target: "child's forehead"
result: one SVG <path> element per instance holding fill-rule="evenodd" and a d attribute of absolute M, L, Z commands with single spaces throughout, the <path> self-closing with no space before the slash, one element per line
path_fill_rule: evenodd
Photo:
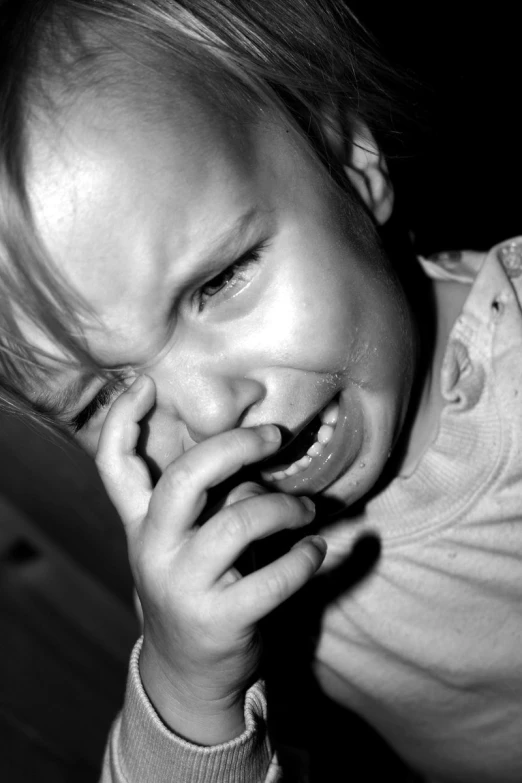
<path fill-rule="evenodd" d="M 154 185 L 171 187 L 173 192 L 203 185 L 209 170 L 248 168 L 252 159 L 251 136 L 244 124 L 240 130 L 227 116 L 217 114 L 210 106 L 192 96 L 186 99 L 180 95 L 165 100 L 163 110 L 152 115 L 136 94 L 121 96 L 115 101 L 111 93 L 89 91 L 53 116 L 41 116 L 33 123 L 29 139 L 29 163 L 27 173 L 27 185 L 37 225 L 55 225 L 58 214 L 63 231 L 67 225 L 80 219 L 79 204 L 92 206 L 113 199 L 124 203 L 129 190 L 143 184 L 147 185 L 146 193 L 153 196 Z"/>
<path fill-rule="evenodd" d="M 109 312 L 114 303 L 108 293 L 118 291 L 123 299 L 132 286 L 149 286 L 169 271 L 171 259 L 192 258 L 203 255 L 219 235 L 251 208 L 264 208 L 263 195 L 270 168 L 265 152 L 268 144 L 257 144 L 258 134 L 243 125 L 241 132 L 226 117 L 216 118 L 205 105 L 192 100 L 179 112 L 174 105 L 169 121 L 154 122 L 134 106 L 113 105 L 108 94 L 95 94 L 69 104 L 61 117 L 41 121 L 32 128 L 31 155 L 27 183 L 35 224 L 47 254 L 74 289 L 82 294 L 98 313 Z M 104 285 L 110 273 L 113 285 Z"/>
<path fill-rule="evenodd" d="M 144 143 L 148 137 L 168 136 L 171 141 L 176 138 L 181 145 L 189 140 L 194 144 L 212 144 L 217 148 L 222 140 L 234 137 L 235 142 L 245 137 L 245 133 L 253 120 L 253 113 L 232 113 L 200 90 L 192 89 L 186 80 L 168 85 L 154 71 L 138 80 L 126 80 L 114 85 L 114 74 L 112 80 L 73 89 L 62 89 L 61 85 L 50 87 L 50 101 L 35 109 L 34 120 L 30 124 L 30 149 L 46 149 L 55 154 L 65 142 L 84 141 L 86 150 L 94 141 L 99 142 L 116 132 L 131 141 L 135 138 Z"/>

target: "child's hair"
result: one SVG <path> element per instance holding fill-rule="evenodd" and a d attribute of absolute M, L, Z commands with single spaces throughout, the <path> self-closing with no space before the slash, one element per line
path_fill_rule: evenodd
<path fill-rule="evenodd" d="M 386 85 L 394 73 L 379 59 L 367 34 L 341 0 L 128 0 L 0 0 L 0 408 L 52 423 L 53 415 L 31 402 L 28 390 L 52 371 L 44 354 L 24 338 L 23 323 L 29 322 L 62 348 L 67 360 L 98 369 L 82 338 L 81 319 L 89 311 L 78 295 L 69 290 L 45 254 L 34 227 L 24 178 L 29 158 L 28 135 L 39 115 L 53 118 L 59 107 L 82 90 L 117 89 L 139 84 L 151 69 L 165 86 L 173 79 L 213 102 L 218 110 L 245 117 L 266 104 L 283 112 L 309 141 L 336 180 L 336 168 L 329 162 L 320 131 L 320 117 L 325 105 L 345 107 L 341 120 L 362 119 L 382 141 L 393 112 Z M 154 91 L 147 99 L 154 110 Z"/>

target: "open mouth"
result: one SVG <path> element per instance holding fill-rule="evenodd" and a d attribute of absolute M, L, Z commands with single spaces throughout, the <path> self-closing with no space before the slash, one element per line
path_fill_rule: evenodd
<path fill-rule="evenodd" d="M 264 469 L 262 474 L 265 481 L 280 481 L 307 471 L 324 458 L 328 445 L 332 439 L 339 416 L 339 400 L 333 400 L 296 436 L 290 444 L 277 453 L 273 459 L 274 468 Z"/>

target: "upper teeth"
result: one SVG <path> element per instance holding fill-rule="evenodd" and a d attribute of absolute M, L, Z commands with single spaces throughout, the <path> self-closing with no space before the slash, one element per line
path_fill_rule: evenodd
<path fill-rule="evenodd" d="M 308 468 L 314 457 L 320 456 L 325 447 L 330 441 L 333 435 L 338 418 L 339 412 L 339 406 L 337 402 L 331 402 L 319 415 L 322 424 L 317 433 L 315 442 L 309 448 L 306 455 L 290 465 L 283 471 L 276 471 L 269 475 L 271 479 L 280 480 L 286 477 L 294 475 Z"/>
<path fill-rule="evenodd" d="M 334 425 L 337 423 L 339 411 L 339 404 L 336 402 L 332 402 L 321 412 L 320 417 L 321 421 L 326 425 Z"/>

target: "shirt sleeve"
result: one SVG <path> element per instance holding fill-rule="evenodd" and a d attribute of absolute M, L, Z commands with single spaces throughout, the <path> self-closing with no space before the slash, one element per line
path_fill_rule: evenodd
<path fill-rule="evenodd" d="M 133 650 L 123 708 L 112 727 L 105 753 L 100 783 L 180 783 L 275 783 L 282 780 L 281 771 L 270 745 L 266 728 L 266 702 L 263 683 L 259 681 L 247 691 L 245 705 L 245 730 L 242 735 L 226 743 L 210 747 L 195 745 L 177 736 L 162 722 L 148 698 L 141 683 L 138 664 L 142 640 L 140 639 Z"/>

